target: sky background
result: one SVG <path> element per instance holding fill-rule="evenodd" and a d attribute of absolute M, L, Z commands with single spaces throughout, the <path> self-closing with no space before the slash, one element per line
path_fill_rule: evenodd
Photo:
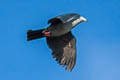
<path fill-rule="evenodd" d="M 0 80 L 120 80 L 120 0 L 0 0 Z M 88 19 L 88 23 L 82 23 L 72 30 L 72 31 L 74 35 L 77 39 L 77 62 L 72 72 L 69 72 L 65 71 L 63 67 L 59 66 L 51 54 L 51 50 L 47 46 L 45 38 L 29 42 L 26 41 L 26 34 L 27 30 L 32 29 L 37 30 L 35 29 L 40 29 L 48 26 L 47 21 L 51 18 L 61 14 L 69 13 L 74 12 L 78 13 Z"/>

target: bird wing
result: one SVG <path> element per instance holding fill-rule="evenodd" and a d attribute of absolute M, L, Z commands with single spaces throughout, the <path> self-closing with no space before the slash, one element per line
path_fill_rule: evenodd
<path fill-rule="evenodd" d="M 59 64 L 64 66 L 66 70 L 71 71 L 72 71 L 73 67 L 75 66 L 76 60 L 76 40 L 74 36 L 73 36 L 71 32 L 70 32 L 66 34 L 58 37 L 47 37 L 47 43 L 50 49 L 51 47 L 52 51 L 52 54 L 55 59 L 56 57 L 56 60 Z"/>
<path fill-rule="evenodd" d="M 76 13 L 68 13 L 70 14 L 65 14 L 57 16 L 53 18 L 48 21 L 48 25 L 49 23 L 53 24 L 62 23 L 66 23 L 70 21 L 78 18 L 79 16 L 80 18 L 80 15 Z"/>

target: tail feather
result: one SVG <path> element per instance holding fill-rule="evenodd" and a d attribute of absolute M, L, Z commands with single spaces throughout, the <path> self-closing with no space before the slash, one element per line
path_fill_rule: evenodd
<path fill-rule="evenodd" d="M 42 29 L 38 30 L 28 30 L 27 35 L 27 41 L 28 41 L 40 38 L 44 37 L 43 33 L 41 32 L 45 29 Z"/>

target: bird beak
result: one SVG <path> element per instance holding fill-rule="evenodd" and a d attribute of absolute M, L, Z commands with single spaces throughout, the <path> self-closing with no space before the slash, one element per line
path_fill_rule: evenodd
<path fill-rule="evenodd" d="M 81 22 L 88 22 L 88 20 L 82 16 L 80 18 Z"/>

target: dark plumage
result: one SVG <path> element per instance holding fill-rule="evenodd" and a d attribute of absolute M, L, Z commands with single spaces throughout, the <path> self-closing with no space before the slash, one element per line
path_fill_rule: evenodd
<path fill-rule="evenodd" d="M 28 41 L 41 38 L 46 37 L 47 43 L 50 49 L 51 48 L 52 50 L 52 54 L 53 56 L 59 64 L 65 66 L 65 69 L 69 71 L 72 71 L 73 67 L 74 68 L 76 61 L 76 40 L 74 36 L 72 35 L 71 30 L 73 28 L 77 25 L 82 22 L 86 22 L 88 20 L 76 13 L 69 13 L 71 14 L 66 14 L 58 16 L 56 16 L 56 17 L 49 20 L 49 21 L 47 22 L 52 24 L 48 27 L 43 29 L 37 30 L 29 30 L 27 33 L 27 41 Z"/>

